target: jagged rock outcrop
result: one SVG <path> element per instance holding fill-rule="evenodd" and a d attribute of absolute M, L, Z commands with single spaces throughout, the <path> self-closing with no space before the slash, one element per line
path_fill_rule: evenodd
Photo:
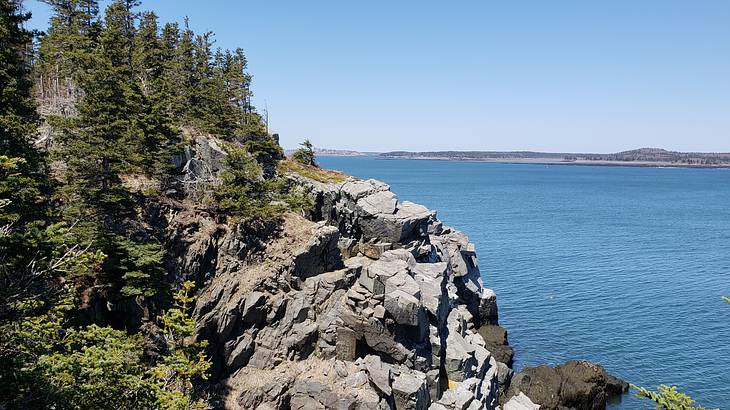
<path fill-rule="evenodd" d="M 292 183 L 306 185 L 314 199 L 315 209 L 306 219 L 289 213 L 278 227 L 262 232 L 250 233 L 237 226 L 221 223 L 201 210 L 179 208 L 160 213 L 172 259 L 169 264 L 181 279 L 194 278 L 202 288 L 194 311 L 199 323 L 198 337 L 209 341 L 213 378 L 225 386 L 225 403 L 228 408 L 468 409 L 497 407 L 498 365 L 477 329 L 486 324 L 497 324 L 495 293 L 483 287 L 474 247 L 462 233 L 444 226 L 432 211 L 414 203 L 400 202 L 385 183 L 350 179 L 342 183 L 326 184 L 291 175 Z M 213 176 L 222 160 L 215 144 L 203 139 L 180 161 L 191 182 Z"/>
<path fill-rule="evenodd" d="M 220 404 L 232 409 L 496 409 L 503 398 L 503 409 L 535 409 L 542 398 L 530 383 L 529 371 L 514 375 L 511 368 L 513 352 L 508 344 L 506 331 L 499 326 L 496 294 L 483 286 L 475 248 L 464 234 L 443 225 L 434 212 L 414 203 L 399 201 L 386 183 L 350 178 L 340 183 L 323 183 L 297 175 L 287 175 L 291 183 L 307 187 L 315 205 L 310 215 L 285 214 L 281 223 L 262 227 L 254 232 L 218 219 L 204 210 L 172 203 L 158 209 L 155 215 L 169 253 L 168 268 L 175 280 L 195 279 L 200 290 L 196 303 L 197 338 L 208 340 L 213 382 L 219 385 Z M 200 136 L 180 160 L 184 196 L 194 194 L 195 183 L 211 183 L 222 169 L 225 153 L 216 141 Z M 561 380 L 557 391 L 564 395 L 602 392 Z"/>

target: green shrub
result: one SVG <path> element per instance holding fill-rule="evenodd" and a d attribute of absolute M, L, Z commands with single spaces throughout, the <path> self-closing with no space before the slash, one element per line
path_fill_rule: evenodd
<path fill-rule="evenodd" d="M 678 392 L 676 386 L 672 386 L 660 385 L 657 392 L 650 391 L 640 387 L 631 385 L 637 392 L 637 397 L 646 398 L 656 403 L 656 410 L 705 410 L 704 407 L 698 406 L 694 406 L 695 401 L 685 394 Z"/>

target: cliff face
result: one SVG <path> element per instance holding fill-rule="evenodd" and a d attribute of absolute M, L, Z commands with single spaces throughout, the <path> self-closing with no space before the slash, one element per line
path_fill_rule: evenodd
<path fill-rule="evenodd" d="M 357 408 L 438 409 L 495 408 L 498 403 L 498 385 L 511 371 L 493 357 L 478 329 L 484 325 L 497 325 L 496 295 L 483 287 L 474 246 L 464 234 L 443 225 L 433 212 L 417 204 L 399 201 L 386 184 L 372 180 L 363 181 L 351 178 L 341 183 L 323 183 L 292 174 L 290 181 L 310 188 L 316 209 L 305 217 L 289 213 L 278 227 L 254 233 L 245 232 L 238 226 L 220 223 L 203 211 L 192 209 L 169 209 L 159 214 L 164 218 L 166 242 L 174 258 L 170 262 L 180 277 L 195 278 L 201 287 L 195 313 L 199 323 L 198 336 L 210 341 L 214 380 L 220 381 L 221 405 L 230 408 Z M 195 163 L 205 150 L 197 149 L 184 160 Z"/>

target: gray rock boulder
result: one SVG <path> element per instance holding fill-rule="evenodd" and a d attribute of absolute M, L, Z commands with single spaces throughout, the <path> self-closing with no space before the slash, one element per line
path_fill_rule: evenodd
<path fill-rule="evenodd" d="M 507 402 L 502 406 L 502 410 L 539 410 L 540 406 L 532 402 L 523 392 L 518 395 L 513 397 Z"/>
<path fill-rule="evenodd" d="M 413 410 L 426 410 L 430 402 L 426 375 L 416 370 L 411 372 L 404 372 L 394 378 L 392 385 L 394 400 L 396 409 Z"/>
<path fill-rule="evenodd" d="M 391 367 L 383 363 L 378 356 L 368 355 L 362 361 L 364 368 L 367 373 L 370 383 L 380 392 L 385 396 L 389 396 L 392 394 L 391 381 Z"/>

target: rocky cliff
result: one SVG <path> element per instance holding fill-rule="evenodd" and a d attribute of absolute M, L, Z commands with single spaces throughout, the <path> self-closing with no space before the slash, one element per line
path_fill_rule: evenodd
<path fill-rule="evenodd" d="M 201 288 L 195 312 L 199 324 L 198 337 L 210 341 L 213 379 L 219 381 L 222 404 L 229 408 L 389 408 L 406 409 L 495 408 L 498 404 L 498 379 L 510 370 L 494 358 L 478 330 L 483 325 L 497 325 L 496 294 L 483 286 L 474 246 L 463 233 L 442 225 L 435 213 L 418 204 L 399 201 L 384 182 L 350 178 L 340 182 L 320 182 L 291 173 L 289 181 L 307 187 L 316 205 L 309 215 L 287 214 L 280 224 L 250 233 L 238 225 L 223 223 L 203 210 L 169 204 L 158 213 L 172 259 L 168 262 L 180 280 L 193 277 Z M 187 175 L 186 183 L 210 179 L 218 169 L 223 153 L 211 139 L 199 138 L 180 161 Z"/>
<path fill-rule="evenodd" d="M 474 246 L 463 233 L 444 225 L 431 210 L 413 203 L 399 201 L 386 183 L 352 178 L 320 181 L 290 172 L 288 182 L 306 187 L 315 206 L 307 215 L 288 214 L 275 226 L 263 227 L 254 232 L 220 220 L 203 210 L 170 202 L 156 211 L 171 258 L 168 263 L 177 280 L 194 279 L 201 290 L 194 313 L 198 320 L 198 338 L 209 340 L 209 353 L 213 361 L 212 379 L 217 385 L 218 406 L 234 409 L 497 409 L 512 376 L 512 352 L 503 329 L 499 327 L 495 292 L 483 286 Z M 179 161 L 185 173 L 183 190 L 214 179 L 225 153 L 210 138 L 199 138 Z M 523 389 L 512 389 L 507 409 L 537 409 L 522 391 L 530 392 L 522 382 Z"/>

